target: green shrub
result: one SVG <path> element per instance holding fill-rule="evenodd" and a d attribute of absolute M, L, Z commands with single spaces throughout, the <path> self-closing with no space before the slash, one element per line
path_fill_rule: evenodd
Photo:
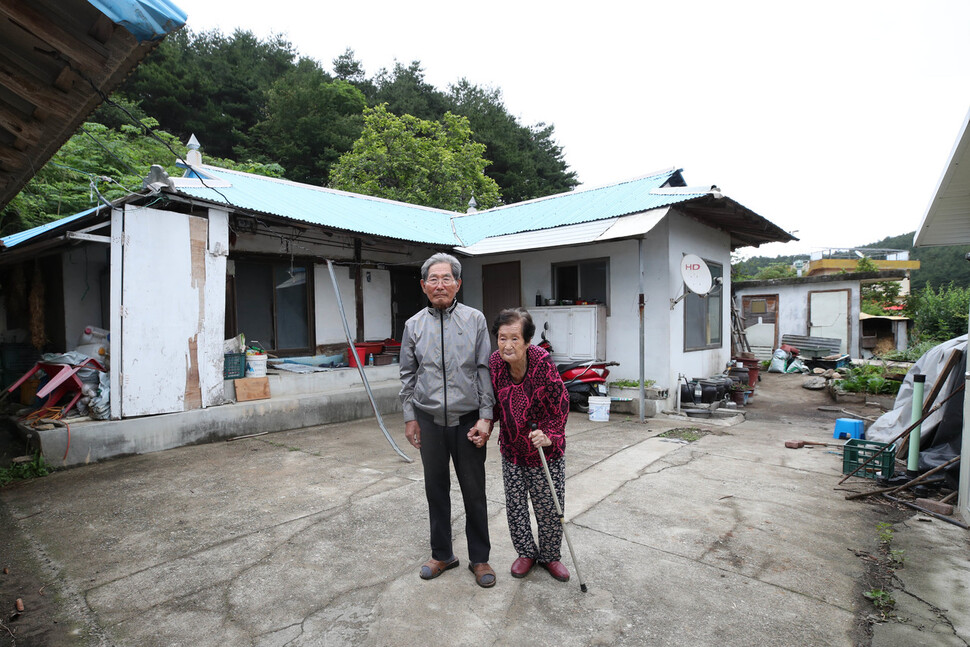
<path fill-rule="evenodd" d="M 865 364 L 849 368 L 844 378 L 835 382 L 836 387 L 846 392 L 878 394 L 897 394 L 901 383 L 895 380 L 886 379 L 886 367 L 882 365 Z"/>
<path fill-rule="evenodd" d="M 21 480 L 44 476 L 51 473 L 43 457 L 37 452 L 32 461 L 24 463 L 15 463 L 9 467 L 5 468 L 0 468 L 0 486 L 3 486 L 15 480 Z"/>
<path fill-rule="evenodd" d="M 623 380 L 610 381 L 609 386 L 624 388 L 638 388 L 640 383 L 635 380 Z M 644 388 L 649 388 L 656 384 L 656 380 L 646 379 L 644 382 Z"/>
<path fill-rule="evenodd" d="M 896 361 L 915 362 L 940 342 L 933 340 L 926 340 L 915 344 L 903 351 L 894 350 L 878 355 L 879 359 L 887 361 Z"/>
<path fill-rule="evenodd" d="M 970 311 L 970 288 L 958 286 L 952 282 L 947 285 L 941 286 L 938 291 L 928 286 L 911 297 L 908 302 L 908 313 L 913 321 L 913 336 L 916 341 L 933 341 L 942 342 L 968 333 L 968 311 Z"/>

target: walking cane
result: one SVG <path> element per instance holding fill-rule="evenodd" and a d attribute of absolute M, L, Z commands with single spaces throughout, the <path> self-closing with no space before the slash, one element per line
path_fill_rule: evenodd
<path fill-rule="evenodd" d="M 587 586 L 582 577 L 579 566 L 567 529 L 563 513 L 548 466 L 544 452 L 544 447 L 538 447 L 540 456 L 547 481 L 550 489 L 550 493 L 555 505 L 572 560 L 580 586 L 582 592 L 587 592 Z M 530 427 L 533 431 L 537 429 L 538 425 L 531 422 Z"/>

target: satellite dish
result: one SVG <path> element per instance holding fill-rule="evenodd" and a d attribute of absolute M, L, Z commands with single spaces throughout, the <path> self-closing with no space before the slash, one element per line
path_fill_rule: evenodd
<path fill-rule="evenodd" d="M 680 265 L 680 269 L 683 280 L 688 290 L 699 295 L 705 295 L 710 292 L 713 284 L 711 272 L 705 261 L 698 256 L 693 254 L 688 254 L 683 257 Z"/>

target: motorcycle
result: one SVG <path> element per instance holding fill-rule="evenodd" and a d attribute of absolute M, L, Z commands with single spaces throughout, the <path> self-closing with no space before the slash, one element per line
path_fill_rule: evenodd
<path fill-rule="evenodd" d="M 571 363 L 557 364 L 557 369 L 568 392 L 571 408 L 581 413 L 587 413 L 589 409 L 589 400 L 590 396 L 603 397 L 608 395 L 606 382 L 610 372 L 608 367 L 620 365 L 616 361 L 580 360 Z M 541 342 L 537 345 L 552 354 L 553 350 L 543 331 Z"/>

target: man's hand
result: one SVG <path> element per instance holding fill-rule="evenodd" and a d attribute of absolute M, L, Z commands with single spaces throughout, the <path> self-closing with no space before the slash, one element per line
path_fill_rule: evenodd
<path fill-rule="evenodd" d="M 405 422 L 405 434 L 407 439 L 414 448 L 420 449 L 421 445 L 420 438 L 421 432 L 419 423 L 415 420 Z"/>
<path fill-rule="evenodd" d="M 477 447 L 481 448 L 486 444 L 490 436 L 491 420 L 479 419 L 473 427 L 469 431 L 467 435 L 468 439 Z"/>

